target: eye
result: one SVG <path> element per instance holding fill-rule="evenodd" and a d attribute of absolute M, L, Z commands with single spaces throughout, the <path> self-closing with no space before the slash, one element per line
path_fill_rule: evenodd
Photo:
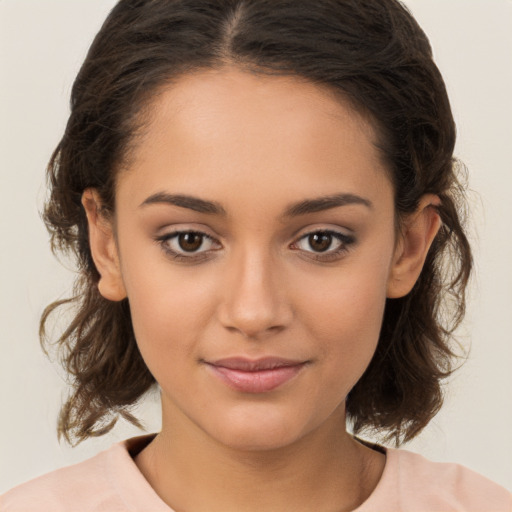
<path fill-rule="evenodd" d="M 308 250 L 309 248 L 315 252 L 325 252 L 331 249 L 335 248 L 336 245 L 340 245 L 341 243 L 332 233 L 326 232 L 317 232 L 308 235 L 299 241 L 299 247 L 304 250 Z"/>
<path fill-rule="evenodd" d="M 179 248 L 185 252 L 196 252 L 200 250 L 203 245 L 208 245 L 207 243 L 205 244 L 206 239 L 204 235 L 194 232 L 178 233 L 172 240 Z"/>
<path fill-rule="evenodd" d="M 339 256 L 344 252 L 348 250 L 348 246 L 352 244 L 355 240 L 353 236 L 330 230 L 320 230 L 308 233 L 300 238 L 290 247 L 310 254 L 315 259 L 322 260 L 326 260 L 335 258 Z"/>
<path fill-rule="evenodd" d="M 220 243 L 205 233 L 194 231 L 181 231 L 164 235 L 157 238 L 164 251 L 175 259 L 187 259 L 191 260 L 198 257 L 206 257 L 208 252 L 219 249 Z"/>

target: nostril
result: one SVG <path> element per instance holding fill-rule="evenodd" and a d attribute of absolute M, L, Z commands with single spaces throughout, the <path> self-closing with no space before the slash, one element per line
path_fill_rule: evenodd
<path fill-rule="evenodd" d="M 253 311 L 244 310 L 239 307 L 231 308 L 233 309 L 225 308 L 221 316 L 221 322 L 225 328 L 231 332 L 240 334 L 247 339 L 257 339 L 278 333 L 285 329 L 289 321 L 284 306 L 274 306 L 265 310 Z"/>
<path fill-rule="evenodd" d="M 289 324 L 291 317 L 291 307 L 286 292 L 286 288 L 282 286 L 282 278 L 278 271 L 278 264 L 267 251 L 256 250 L 253 246 L 252 250 L 245 250 L 233 251 L 229 277 L 224 281 L 223 292 L 218 307 L 218 316 L 221 324 L 231 332 L 237 332 L 249 339 L 257 339 L 281 332 Z"/>
<path fill-rule="evenodd" d="M 256 341 L 277 334 L 285 328 L 282 326 L 272 326 L 268 328 L 263 330 L 244 330 L 237 328 L 232 327 L 228 327 L 229 331 L 240 334 L 244 338 L 248 340 L 254 340 Z"/>

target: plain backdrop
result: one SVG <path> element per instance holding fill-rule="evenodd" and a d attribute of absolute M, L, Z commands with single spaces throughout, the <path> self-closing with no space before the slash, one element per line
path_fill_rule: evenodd
<path fill-rule="evenodd" d="M 123 423 L 106 437 L 85 442 L 73 449 L 57 442 L 55 428 L 57 413 L 66 388 L 61 369 L 42 355 L 38 339 L 38 320 L 46 304 L 69 293 L 74 273 L 57 262 L 50 253 L 47 234 L 38 215 L 45 195 L 44 170 L 52 151 L 61 137 L 68 114 L 68 99 L 73 79 L 97 30 L 115 1 L 111 0 L 0 0 L 0 399 L 0 492 L 41 473 L 81 460 L 119 440 L 141 432 Z M 407 4 L 429 36 L 449 91 L 459 133 L 456 153 L 469 167 L 473 221 L 472 236 L 476 265 L 467 318 L 460 332 L 462 342 L 472 348 L 469 360 L 450 383 L 444 408 L 421 436 L 407 447 L 435 460 L 460 462 L 512 489 L 512 173 L 512 0 L 407 0 Z M 140 413 L 150 432 L 159 429 L 159 410 L 155 397 L 140 407 Z"/>

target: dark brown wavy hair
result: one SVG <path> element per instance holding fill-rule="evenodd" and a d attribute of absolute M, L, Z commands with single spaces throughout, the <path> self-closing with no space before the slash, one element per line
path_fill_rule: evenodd
<path fill-rule="evenodd" d="M 347 398 L 347 415 L 356 434 L 369 429 L 398 444 L 419 434 L 442 405 L 442 380 L 454 370 L 453 332 L 465 313 L 465 290 L 471 270 L 471 253 L 463 227 L 465 199 L 457 174 L 459 166 L 453 156 L 455 127 L 443 79 L 433 60 L 428 39 L 406 8 L 398 0 L 121 0 L 113 9 L 93 42 L 72 89 L 70 120 L 48 166 L 50 194 L 43 215 L 51 236 L 53 250 L 68 252 L 76 258 L 78 273 L 72 298 L 48 305 L 40 321 L 43 347 L 56 343 L 73 387 L 59 417 L 58 430 L 71 444 L 110 431 L 120 415 L 139 426 L 130 409 L 155 383 L 139 352 L 133 332 L 128 301 L 110 302 L 98 294 L 98 274 L 90 253 L 86 216 L 80 198 L 87 187 L 98 189 L 107 213 L 114 210 L 115 180 L 148 119 L 149 104 L 164 87 L 191 71 L 234 65 L 248 72 L 296 76 L 337 92 L 370 120 L 379 135 L 378 147 L 386 161 L 394 187 L 397 222 L 416 210 L 420 197 L 428 193 L 439 195 L 442 226 L 431 247 L 420 278 L 408 296 L 387 301 L 379 343 L 372 362 Z M 45 327 L 52 312 L 72 306 L 73 318 L 58 340 L 49 339 Z"/>

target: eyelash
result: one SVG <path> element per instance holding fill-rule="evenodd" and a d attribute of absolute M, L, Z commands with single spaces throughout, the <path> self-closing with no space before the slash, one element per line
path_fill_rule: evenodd
<path fill-rule="evenodd" d="M 192 263 L 202 261 L 209 258 L 209 253 L 213 250 L 200 252 L 179 252 L 171 248 L 169 244 L 174 240 L 176 240 L 182 235 L 194 235 L 202 237 L 200 248 L 204 243 L 206 239 L 213 244 L 221 245 L 214 238 L 203 232 L 192 230 L 182 230 L 160 236 L 155 239 L 160 245 L 165 253 L 175 261 L 191 262 Z"/>
<path fill-rule="evenodd" d="M 338 248 L 324 252 L 304 251 L 308 255 L 305 257 L 321 262 L 326 262 L 335 261 L 341 258 L 349 249 L 352 244 L 356 241 L 354 236 L 345 234 L 337 231 L 326 229 L 317 229 L 304 234 L 295 242 L 289 246 L 295 250 L 301 250 L 296 248 L 298 242 L 309 238 L 314 235 L 326 235 L 332 238 L 331 243 L 337 240 L 340 244 Z"/>
<path fill-rule="evenodd" d="M 155 239 L 165 253 L 175 261 L 194 263 L 206 260 L 211 256 L 211 253 L 219 249 L 214 249 L 198 252 L 191 251 L 187 253 L 187 251 L 179 252 L 173 249 L 169 245 L 171 241 L 176 240 L 182 235 L 193 235 L 201 237 L 200 249 L 206 241 L 220 246 L 220 243 L 212 237 L 204 232 L 192 230 L 182 230 L 160 236 Z M 327 249 L 323 252 L 308 251 L 304 250 L 305 256 L 315 261 L 324 262 L 336 261 L 342 257 L 342 255 L 348 251 L 351 245 L 355 243 L 355 237 L 329 229 L 317 229 L 304 234 L 289 246 L 293 250 L 302 250 L 297 247 L 298 243 L 314 235 L 326 235 L 332 238 L 329 247 L 335 240 L 340 243 L 339 247 L 334 250 Z"/>

